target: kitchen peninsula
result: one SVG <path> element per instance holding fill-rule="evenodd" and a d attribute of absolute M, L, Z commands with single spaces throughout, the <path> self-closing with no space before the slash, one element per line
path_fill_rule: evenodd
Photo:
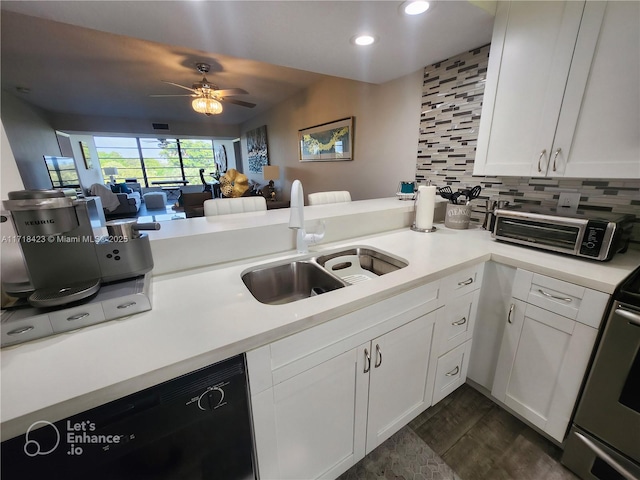
<path fill-rule="evenodd" d="M 413 219 L 413 203 L 390 198 L 352 202 L 348 204 L 305 207 L 306 223 L 311 231 L 319 220 L 325 221 L 327 234 L 324 243 L 310 247 L 312 252 L 346 246 L 363 245 L 387 252 L 406 261 L 409 266 L 373 280 L 286 305 L 264 305 L 253 298 L 241 280 L 241 274 L 250 268 L 264 263 L 297 257 L 293 232 L 288 229 L 288 209 L 232 215 L 217 219 L 197 218 L 165 223 L 161 230 L 150 234 L 155 263 L 153 287 L 153 309 L 149 312 L 8 348 L 2 349 L 2 440 L 24 433 L 33 422 L 40 420 L 55 421 L 241 353 L 247 352 L 464 270 L 490 261 L 548 276 L 608 294 L 640 263 L 640 252 L 631 250 L 604 264 L 496 242 L 483 229 L 452 230 L 437 222 L 435 232 L 428 234 L 411 231 L 409 227 Z"/>

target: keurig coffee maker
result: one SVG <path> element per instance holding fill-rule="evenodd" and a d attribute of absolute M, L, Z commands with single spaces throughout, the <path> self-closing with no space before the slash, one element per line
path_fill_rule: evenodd
<path fill-rule="evenodd" d="M 153 262 L 148 235 L 140 234 L 139 230 L 160 229 L 159 223 L 136 224 L 135 219 L 123 221 L 107 222 L 108 236 L 96 235 L 92 227 L 86 200 L 77 198 L 74 191 L 54 190 L 29 190 L 10 192 L 3 205 L 11 214 L 17 238 L 2 240 L 18 242 L 22 250 L 27 271 L 33 290 L 28 297 L 28 302 L 35 307 L 55 307 L 80 301 L 97 293 L 101 285 L 142 275 L 152 270 Z"/>

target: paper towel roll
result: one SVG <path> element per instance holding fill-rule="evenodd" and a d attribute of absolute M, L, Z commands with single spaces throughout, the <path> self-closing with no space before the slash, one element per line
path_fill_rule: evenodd
<path fill-rule="evenodd" d="M 430 230 L 433 226 L 433 221 L 436 192 L 436 186 L 419 186 L 416 201 L 416 206 L 415 211 L 416 215 L 415 220 L 415 228 L 423 230 Z"/>

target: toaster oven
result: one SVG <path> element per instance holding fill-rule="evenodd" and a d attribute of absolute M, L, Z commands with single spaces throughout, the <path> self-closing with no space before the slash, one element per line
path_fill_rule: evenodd
<path fill-rule="evenodd" d="M 618 214 L 604 213 L 563 215 L 557 212 L 538 210 L 525 207 L 520 209 L 495 209 L 495 223 L 492 235 L 496 240 L 534 247 L 600 261 L 610 260 L 615 253 L 627 251 L 635 216 L 630 214 Z"/>

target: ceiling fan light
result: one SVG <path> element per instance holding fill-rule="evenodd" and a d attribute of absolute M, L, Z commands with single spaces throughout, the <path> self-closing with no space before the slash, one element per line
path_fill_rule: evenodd
<path fill-rule="evenodd" d="M 196 97 L 192 102 L 192 107 L 196 112 L 205 114 L 210 115 L 220 114 L 223 110 L 222 104 L 218 101 L 216 99 L 204 97 Z"/>

